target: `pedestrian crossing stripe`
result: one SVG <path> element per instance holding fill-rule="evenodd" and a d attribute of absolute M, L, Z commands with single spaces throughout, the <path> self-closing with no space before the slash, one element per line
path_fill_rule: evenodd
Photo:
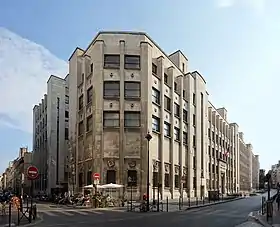
<path fill-rule="evenodd" d="M 54 216 L 59 216 L 59 214 L 63 214 L 67 216 L 74 216 L 76 214 L 83 215 L 87 216 L 86 215 L 96 214 L 100 215 L 104 214 L 102 212 L 98 212 L 93 210 L 52 210 L 50 211 L 44 210 L 38 212 L 40 213 L 47 214 L 45 215 L 56 217 Z"/>

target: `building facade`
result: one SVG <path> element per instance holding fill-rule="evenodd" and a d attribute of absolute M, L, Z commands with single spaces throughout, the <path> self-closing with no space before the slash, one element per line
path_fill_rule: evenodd
<path fill-rule="evenodd" d="M 239 189 L 239 148 L 238 125 L 235 123 L 227 123 L 227 110 L 223 108 L 216 109 L 211 103 L 209 103 L 208 112 L 209 127 L 208 128 L 208 151 L 209 161 L 208 165 L 209 173 L 209 182 L 208 189 L 211 190 L 218 191 L 224 194 L 227 193 L 236 193 Z"/>
<path fill-rule="evenodd" d="M 271 184 L 273 188 L 277 188 L 277 184 L 280 183 L 280 161 L 278 161 L 278 163 L 274 165 L 272 165 L 271 170 Z"/>
<path fill-rule="evenodd" d="M 259 172 L 259 189 L 265 189 L 266 177 L 265 169 L 260 169 Z"/>
<path fill-rule="evenodd" d="M 47 92 L 39 105 L 35 105 L 33 109 L 33 162 L 39 171 L 39 177 L 35 182 L 35 188 L 36 192 L 45 193 L 49 194 L 60 188 L 66 188 L 68 180 L 67 158 L 68 150 L 68 129 L 69 111 L 68 106 L 69 102 L 68 89 L 68 79 L 67 75 L 64 79 L 51 75 L 47 83 Z"/>
<path fill-rule="evenodd" d="M 252 189 L 254 190 L 258 190 L 259 188 L 259 180 L 260 168 L 259 155 L 256 155 L 252 154 Z"/>
<path fill-rule="evenodd" d="M 70 112 L 69 127 L 70 145 L 69 162 L 73 168 L 69 171 L 72 184 L 78 192 L 84 186 L 92 183 L 92 173 L 100 173 L 100 184 L 113 183 L 123 184 L 128 191 L 133 190 L 133 195 L 138 198 L 147 191 L 147 172 L 150 177 L 150 195 L 155 196 L 157 190 L 162 197 L 176 198 L 180 196 L 203 197 L 208 195 L 208 189 L 219 190 L 224 193 L 229 192 L 235 192 L 239 190 L 239 145 L 238 124 L 228 124 L 225 108 L 217 109 L 209 103 L 205 80 L 198 71 L 188 72 L 188 60 L 181 51 L 177 51 L 170 55 L 163 52 L 155 42 L 143 33 L 109 32 L 101 32 L 94 39 L 86 50 L 78 48 L 74 51 L 69 60 L 69 82 Z M 152 137 L 149 144 L 145 138 L 149 131 Z"/>

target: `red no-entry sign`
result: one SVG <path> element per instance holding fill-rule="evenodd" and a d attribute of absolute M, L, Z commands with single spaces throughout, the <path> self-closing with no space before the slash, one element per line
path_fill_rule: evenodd
<path fill-rule="evenodd" d="M 33 166 L 29 166 L 27 170 L 27 175 L 28 179 L 33 180 L 37 179 L 39 175 L 39 173 L 37 167 Z"/>
<path fill-rule="evenodd" d="M 98 173 L 94 173 L 93 175 L 93 179 L 96 180 L 100 180 L 100 174 Z"/>

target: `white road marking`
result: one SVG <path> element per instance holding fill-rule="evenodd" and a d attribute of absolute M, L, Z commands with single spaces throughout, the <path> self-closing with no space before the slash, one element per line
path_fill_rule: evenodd
<path fill-rule="evenodd" d="M 41 212 L 47 214 L 49 216 L 58 216 L 58 215 L 52 212 L 48 211 L 44 210 L 46 211 Z"/>
<path fill-rule="evenodd" d="M 71 212 L 76 213 L 82 215 L 87 215 L 89 214 L 79 210 L 71 210 Z M 67 211 L 68 211 L 68 210 L 67 209 Z"/>

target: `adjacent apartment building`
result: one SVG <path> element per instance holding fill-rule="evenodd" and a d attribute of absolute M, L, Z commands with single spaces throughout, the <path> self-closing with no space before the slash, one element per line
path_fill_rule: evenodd
<path fill-rule="evenodd" d="M 40 104 L 34 106 L 33 111 L 33 164 L 39 169 L 39 177 L 35 182 L 35 191 L 37 192 L 50 194 L 51 193 L 58 189 L 67 188 L 68 176 L 67 162 L 68 144 L 68 129 L 69 113 L 68 106 L 69 102 L 68 87 L 68 75 L 64 79 L 53 75 L 51 75 L 47 82 L 47 94 L 45 94 Z"/>
<path fill-rule="evenodd" d="M 69 123 L 70 155 L 75 165 L 75 170 L 72 174 L 75 179 L 75 190 L 80 191 L 84 185 L 92 184 L 92 173 L 100 173 L 100 184 L 113 183 L 124 185 L 129 193 L 133 189 L 133 195 L 138 198 L 147 191 L 147 172 L 150 176 L 150 195 L 155 196 L 155 189 L 160 185 L 159 192 L 162 197 L 176 198 L 180 196 L 200 197 L 208 195 L 208 189 L 219 190 L 224 193 L 237 191 L 239 186 L 239 171 L 238 126 L 227 122 L 226 109 L 216 109 L 208 100 L 208 94 L 206 90 L 206 81 L 198 71 L 188 72 L 188 60 L 180 50 L 168 55 L 149 37 L 145 33 L 117 32 L 99 32 L 85 51 L 77 47 L 69 59 L 69 76 L 70 116 Z M 145 138 L 149 131 L 152 137 L 149 145 Z"/>

